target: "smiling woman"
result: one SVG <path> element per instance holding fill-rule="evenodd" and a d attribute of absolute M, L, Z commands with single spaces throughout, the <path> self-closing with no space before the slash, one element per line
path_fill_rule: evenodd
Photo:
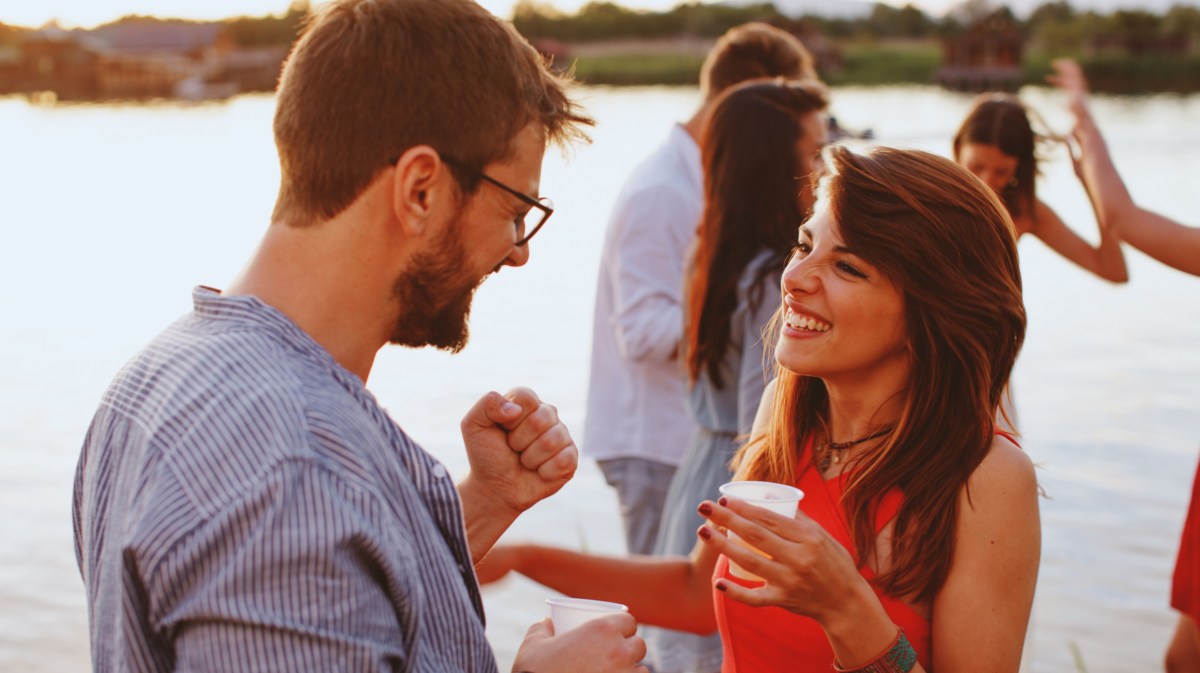
<path fill-rule="evenodd" d="M 690 556 L 613 559 L 535 545 L 498 546 L 478 569 L 481 582 L 493 581 L 513 569 L 559 591 L 627 604 L 639 622 L 703 634 L 718 630 L 723 644 L 722 671 L 827 671 L 833 659 L 838 670 L 887 671 L 955 670 L 1010 671 L 1018 669 L 1036 579 L 1040 541 L 1037 489 L 1031 462 L 994 423 L 995 410 L 1024 337 L 1025 322 L 1014 231 L 997 197 L 953 162 L 926 152 L 878 148 L 862 156 L 838 146 L 824 153 L 830 175 L 822 183 L 814 216 L 799 231 L 799 239 L 783 273 L 776 307 L 785 318 L 774 352 L 779 374 L 766 393 L 748 443 L 735 458 L 736 479 L 796 485 L 807 494 L 792 517 L 729 500 L 701 503 L 697 511 L 709 520 Z M 730 573 L 733 562 L 764 581 L 747 582 Z M 723 530 L 733 531 L 765 556 L 730 542 Z M 837 448 L 847 450 L 846 461 L 825 461 Z M 971 618 L 986 606 L 990 616 L 986 624 Z M 1005 540 L 1004 553 L 995 554 L 994 540 Z"/>

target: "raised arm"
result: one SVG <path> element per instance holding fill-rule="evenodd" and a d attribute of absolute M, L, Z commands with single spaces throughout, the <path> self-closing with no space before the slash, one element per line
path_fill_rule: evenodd
<path fill-rule="evenodd" d="M 472 560 L 477 564 L 520 513 L 559 490 L 573 475 L 578 463 L 578 451 L 568 431 L 559 419 L 555 408 L 541 401 L 532 390 L 517 387 L 504 396 L 492 391 L 480 399 L 462 420 L 461 429 L 471 467 L 470 473 L 458 486 Z"/>
<path fill-rule="evenodd" d="M 1098 218 L 1130 245 L 1163 263 L 1185 272 L 1200 276 L 1200 228 L 1189 227 L 1137 206 L 1116 169 L 1103 138 L 1088 108 L 1087 84 L 1081 68 L 1074 60 L 1061 59 L 1054 62 L 1055 74 L 1049 80 L 1067 92 L 1070 108 L 1075 117 L 1074 136 L 1080 147 L 1078 171 L 1098 212 Z"/>
<path fill-rule="evenodd" d="M 1094 247 L 1067 226 L 1053 210 L 1040 200 L 1035 203 L 1034 223 L 1032 233 L 1065 258 L 1079 266 L 1106 280 L 1116 283 L 1128 282 L 1128 274 L 1119 238 L 1111 226 L 1106 226 L 1106 222 L 1096 207 L 1101 240 L 1098 246 Z"/>

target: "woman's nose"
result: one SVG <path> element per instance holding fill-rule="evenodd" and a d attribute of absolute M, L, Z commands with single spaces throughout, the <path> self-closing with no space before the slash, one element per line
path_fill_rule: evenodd
<path fill-rule="evenodd" d="M 819 287 L 819 279 L 810 257 L 807 259 L 794 261 L 785 267 L 782 278 L 782 285 L 785 293 L 811 293 Z"/>

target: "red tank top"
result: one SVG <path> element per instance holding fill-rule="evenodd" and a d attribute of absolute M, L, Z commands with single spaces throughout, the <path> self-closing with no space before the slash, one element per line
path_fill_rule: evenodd
<path fill-rule="evenodd" d="M 776 671 L 792 673 L 829 672 L 835 656 L 823 630 L 815 620 L 777 607 L 756 608 L 734 600 L 727 600 L 724 593 L 714 590 L 715 609 L 724 650 L 723 673 L 768 673 Z M 816 469 L 804 469 L 796 484 L 805 494 L 799 505 L 801 511 L 825 528 L 828 533 L 854 554 L 848 519 L 840 501 L 848 474 L 825 481 Z M 897 598 L 888 595 L 876 588 L 881 604 L 894 623 L 903 628 L 923 667 L 930 671 L 931 637 L 930 623 Z M 893 489 L 883 497 L 876 511 L 877 533 L 896 516 L 903 499 L 900 489 Z M 729 575 L 728 557 L 721 555 L 713 575 L 748 587 L 753 584 Z M 812 440 L 805 445 L 800 464 L 807 465 Z M 860 573 L 869 580 L 874 577 L 873 571 L 865 566 Z"/>

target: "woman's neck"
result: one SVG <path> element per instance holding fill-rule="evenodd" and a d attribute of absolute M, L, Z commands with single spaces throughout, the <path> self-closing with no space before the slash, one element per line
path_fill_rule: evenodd
<path fill-rule="evenodd" d="M 833 443 L 851 442 L 874 433 L 895 424 L 901 413 L 905 397 L 903 387 L 891 387 L 833 384 L 827 381 L 826 386 L 829 399 L 829 410 L 826 441 Z"/>

